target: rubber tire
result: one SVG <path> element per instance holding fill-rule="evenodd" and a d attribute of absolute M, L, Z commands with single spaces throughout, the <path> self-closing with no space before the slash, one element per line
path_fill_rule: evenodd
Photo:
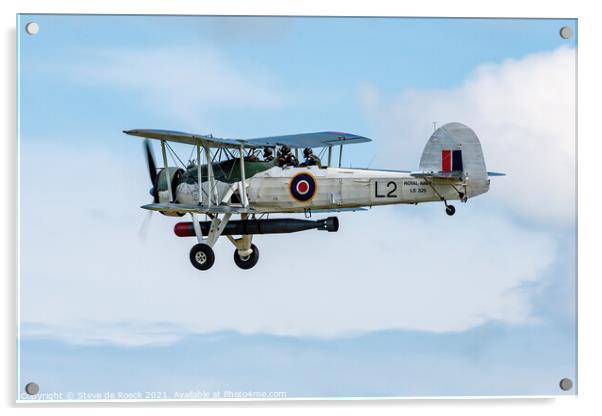
<path fill-rule="evenodd" d="M 189 257 L 192 264 L 196 269 L 204 271 L 209 269 L 213 266 L 215 259 L 214 251 L 212 249 L 209 245 L 201 243 L 195 245 L 191 248 Z M 205 261 L 201 263 L 197 258 L 197 254 L 200 257 L 203 252 L 205 256 Z"/>
<path fill-rule="evenodd" d="M 454 206 L 452 205 L 448 205 L 446 208 L 446 214 L 450 216 L 452 216 L 454 215 L 456 211 Z"/>
<path fill-rule="evenodd" d="M 251 244 L 251 249 L 253 250 L 252 254 L 247 258 L 249 259 L 244 260 L 240 257 L 237 250 L 234 251 L 234 261 L 237 266 L 242 269 L 246 270 L 250 269 L 256 265 L 259 259 L 259 251 L 257 247 L 253 244 Z"/>

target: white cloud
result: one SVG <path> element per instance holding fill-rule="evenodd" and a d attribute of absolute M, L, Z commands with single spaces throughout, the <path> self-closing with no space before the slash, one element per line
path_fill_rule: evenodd
<path fill-rule="evenodd" d="M 284 102 L 274 88 L 275 80 L 270 77 L 267 70 L 258 66 L 246 66 L 242 67 L 221 54 L 214 48 L 207 46 L 187 46 L 189 47 L 136 49 L 102 49 L 84 53 L 81 60 L 67 64 L 67 71 L 82 83 L 91 83 L 117 87 L 128 93 L 132 94 L 147 106 L 149 110 L 168 116 L 182 123 L 201 125 L 200 120 L 208 111 L 217 108 L 221 110 L 237 109 L 276 108 Z"/>
<path fill-rule="evenodd" d="M 553 237 L 543 232 L 525 229 L 503 216 L 483 210 L 478 199 L 463 207 L 454 217 L 447 217 L 439 205 L 373 209 L 369 212 L 340 215 L 341 229 L 338 233 L 311 231 L 297 234 L 256 237 L 262 259 L 252 271 L 241 271 L 232 263 L 233 248 L 224 238 L 216 247 L 217 262 L 211 272 L 199 272 L 190 265 L 187 254 L 195 240 L 175 238 L 171 227 L 178 220 L 155 215 L 146 243 L 139 240 L 137 232 L 145 213 L 138 207 L 149 200 L 142 158 L 132 167 L 132 161 L 93 144 L 85 149 L 57 142 L 24 140 L 21 146 L 21 318 L 26 324 L 23 334 L 56 336 L 71 342 L 112 342 L 129 345 L 170 342 L 189 332 L 232 330 L 248 333 L 263 332 L 284 335 L 335 336 L 384 329 L 410 329 L 432 331 L 462 331 L 490 321 L 526 324 L 538 319 L 532 312 L 532 292 L 527 286 L 543 281 L 557 253 Z"/>
<path fill-rule="evenodd" d="M 507 173 L 506 178 L 494 178 L 491 191 L 486 197 L 494 199 L 529 221 L 572 225 L 575 217 L 576 174 L 575 157 L 575 110 L 576 50 L 562 47 L 554 51 L 534 54 L 518 60 L 508 60 L 498 64 L 483 65 L 467 78 L 463 85 L 453 89 L 426 91 L 407 90 L 392 96 L 385 95 L 368 81 L 360 90 L 360 99 L 366 113 L 380 132 L 379 143 L 385 144 L 379 160 L 391 166 L 416 166 L 424 144 L 432 132 L 432 122 L 444 123 L 454 121 L 462 122 L 473 128 L 481 140 L 488 169 Z"/>

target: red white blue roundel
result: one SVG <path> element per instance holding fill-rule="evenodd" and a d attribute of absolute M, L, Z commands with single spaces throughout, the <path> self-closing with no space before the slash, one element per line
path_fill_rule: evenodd
<path fill-rule="evenodd" d="M 304 173 L 299 173 L 290 180 L 289 187 L 290 191 L 292 195 L 296 200 L 304 202 L 310 200 L 315 195 L 316 189 L 316 184 L 315 179 L 311 175 Z"/>

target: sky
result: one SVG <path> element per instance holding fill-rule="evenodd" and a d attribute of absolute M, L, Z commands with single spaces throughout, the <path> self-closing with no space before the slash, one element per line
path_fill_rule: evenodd
<path fill-rule="evenodd" d="M 562 39 L 557 32 L 565 24 L 577 32 L 575 20 L 336 18 L 263 18 L 22 15 L 18 22 L 19 258 L 19 392 L 31 380 L 41 385 L 41 392 L 91 399 L 108 392 L 163 392 L 160 398 L 177 399 L 187 392 L 285 392 L 287 397 L 363 397 L 575 394 L 558 389 L 560 378 L 576 379 L 576 299 L 575 123 L 576 37 Z M 456 216 L 447 218 L 440 204 L 374 208 L 367 212 L 340 214 L 340 232 L 256 237 L 262 258 L 254 269 L 242 273 L 231 261 L 233 249 L 225 240 L 216 244 L 216 265 L 201 275 L 187 260 L 192 241 L 173 236 L 174 219 L 156 215 L 150 219 L 144 239 L 139 231 L 148 218 L 139 206 L 150 201 L 148 179 L 140 140 L 120 133 L 131 128 L 159 128 L 243 138 L 328 130 L 345 131 L 372 138 L 374 142 L 345 149 L 346 166 L 414 170 L 434 125 L 453 121 L 471 125 L 481 140 L 488 169 L 508 174 L 493 178 L 489 193 L 457 206 Z M 25 34 L 23 27 L 35 20 L 41 29 L 35 36 Z M 191 151 L 184 146 L 174 146 L 185 159 Z"/>

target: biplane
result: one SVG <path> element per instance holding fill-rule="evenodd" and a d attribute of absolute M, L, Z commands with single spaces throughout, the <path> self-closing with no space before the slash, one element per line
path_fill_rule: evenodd
<path fill-rule="evenodd" d="M 234 263 L 242 269 L 251 269 L 259 261 L 259 250 L 253 242 L 253 235 L 290 233 L 313 229 L 338 232 L 339 222 L 336 216 L 315 220 L 309 219 L 312 213 L 323 213 L 364 210 L 368 207 L 392 204 L 416 204 L 435 201 L 443 202 L 447 215 L 453 216 L 456 208 L 447 201 L 458 200 L 462 202 L 488 191 L 491 176 L 504 175 L 487 171 L 479 139 L 472 129 L 460 123 L 448 123 L 435 130 L 425 146 L 417 171 L 380 170 L 342 167 L 343 146 L 369 142 L 369 138 L 342 132 L 321 132 L 248 139 L 229 139 L 165 130 L 139 129 L 123 131 L 127 134 L 144 138 L 153 201 L 141 208 L 176 217 L 190 215 L 192 221 L 176 223 L 174 230 L 178 237 L 196 237 L 197 243 L 191 248 L 189 258 L 193 266 L 200 270 L 210 270 L 215 260 L 213 248 L 220 236 L 225 236 L 234 246 Z M 283 148 L 294 152 L 298 161 L 299 149 L 320 149 L 319 162 L 313 165 L 281 164 L 276 157 L 263 159 L 258 153 L 268 148 L 281 152 Z M 185 165 L 169 145 L 170 141 L 191 145 L 191 160 Z M 157 168 L 150 139 L 159 140 L 161 147 L 163 167 Z M 287 214 L 304 213 L 306 218 L 269 218 L 269 214 Z M 338 165 L 333 167 L 333 153 L 338 152 Z M 168 165 L 168 155 L 181 166 Z"/>

